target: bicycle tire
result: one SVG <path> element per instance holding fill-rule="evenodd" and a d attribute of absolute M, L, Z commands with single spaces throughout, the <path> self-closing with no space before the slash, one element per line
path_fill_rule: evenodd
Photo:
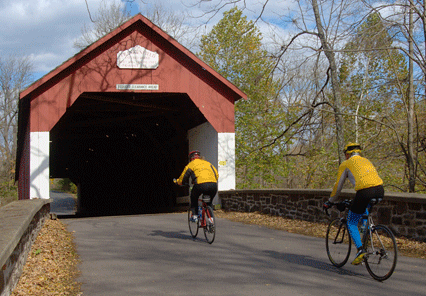
<path fill-rule="evenodd" d="M 367 233 L 364 244 L 367 253 L 364 260 L 367 269 L 370 275 L 376 280 L 383 281 L 389 278 L 393 273 L 396 266 L 398 254 L 397 246 L 395 238 L 391 230 L 387 227 L 383 225 L 375 225 L 371 231 L 371 233 Z"/>
<path fill-rule="evenodd" d="M 194 238 L 197 236 L 199 227 L 199 223 L 200 223 L 198 219 L 197 218 L 197 222 L 191 220 L 193 214 L 191 210 L 192 209 L 188 209 L 188 224 L 191 236 Z"/>
<path fill-rule="evenodd" d="M 326 248 L 327 254 L 329 259 L 333 265 L 340 268 L 346 264 L 349 258 L 351 251 L 351 237 L 350 237 L 346 222 L 340 218 L 336 218 L 329 223 L 326 234 Z"/>
<path fill-rule="evenodd" d="M 204 231 L 204 234 L 206 239 L 209 244 L 212 244 L 215 238 L 216 230 L 216 220 L 214 215 L 213 210 L 210 206 L 207 206 L 205 210 L 205 215 L 204 219 L 206 223 L 205 227 L 203 227 Z"/>

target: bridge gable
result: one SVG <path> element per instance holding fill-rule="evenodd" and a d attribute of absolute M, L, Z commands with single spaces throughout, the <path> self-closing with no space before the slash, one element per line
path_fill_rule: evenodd
<path fill-rule="evenodd" d="M 187 94 L 205 117 L 218 132 L 234 132 L 234 102 L 241 98 L 246 98 L 245 94 L 213 70 L 189 51 L 143 16 L 139 14 L 112 32 L 83 50 L 22 92 L 21 100 L 30 100 L 30 132 L 50 131 L 71 105 L 84 93 L 182 93 Z M 138 68 L 128 69 L 119 68 L 117 64 L 117 54 L 121 51 L 128 50 L 139 46 L 151 52 L 158 54 L 159 64 L 155 69 L 142 69 Z"/>

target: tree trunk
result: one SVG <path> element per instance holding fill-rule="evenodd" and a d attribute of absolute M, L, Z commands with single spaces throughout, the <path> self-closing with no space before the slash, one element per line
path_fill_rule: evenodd
<path fill-rule="evenodd" d="M 340 163 L 344 160 L 344 156 L 343 149 L 345 145 L 344 134 L 344 124 L 343 117 L 341 112 L 342 108 L 340 82 L 338 78 L 338 71 L 335 59 L 335 55 L 330 45 L 328 44 L 323 27 L 320 16 L 318 4 L 317 0 L 312 0 L 312 4 L 318 31 L 318 35 L 322 45 L 325 54 L 329 62 L 329 64 L 331 79 L 332 89 L 334 101 L 333 104 L 336 128 L 336 137 L 338 149 L 339 163 Z"/>
<path fill-rule="evenodd" d="M 413 60 L 409 58 L 409 78 L 408 101 L 408 115 L 407 113 L 408 121 L 408 126 L 407 149 L 407 163 L 409 171 L 409 192 L 415 192 L 416 174 L 416 169 L 414 151 L 414 94 L 413 71 Z M 413 47 L 413 12 L 412 7 L 410 7 L 409 18 L 409 41 L 408 39 L 410 56 L 412 56 L 414 52 Z"/>

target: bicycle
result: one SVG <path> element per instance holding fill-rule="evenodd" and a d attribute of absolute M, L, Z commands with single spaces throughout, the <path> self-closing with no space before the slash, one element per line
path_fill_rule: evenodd
<path fill-rule="evenodd" d="M 210 202 L 210 196 L 202 194 L 198 200 L 201 205 L 201 213 L 193 213 L 191 209 L 192 208 L 188 209 L 188 223 L 190 232 L 192 237 L 194 238 L 197 236 L 199 228 L 203 228 L 205 237 L 208 243 L 212 244 L 215 238 L 216 230 L 215 220 L 216 221 L 213 211 L 213 209 L 206 203 Z M 197 215 L 198 219 L 193 221 L 193 215 Z"/>
<path fill-rule="evenodd" d="M 369 211 L 367 216 L 363 215 L 363 219 L 367 219 L 367 223 L 366 228 L 361 235 L 361 239 L 363 246 L 367 253 L 364 257 L 364 262 L 367 270 L 374 279 L 379 281 L 383 281 L 389 278 L 393 273 L 396 267 L 398 252 L 395 238 L 391 230 L 386 225 L 375 225 L 372 218 L 371 213 L 373 206 L 382 200 L 380 199 L 372 199 L 368 207 Z M 341 202 L 330 204 L 337 208 L 340 213 L 340 217 L 334 219 L 329 223 L 326 234 L 326 249 L 328 257 L 333 265 L 340 268 L 346 264 L 349 258 L 351 251 L 352 240 L 347 225 L 347 218 L 348 210 L 351 205 L 351 201 L 346 200 Z M 325 213 L 329 216 L 328 209 L 325 209 Z"/>

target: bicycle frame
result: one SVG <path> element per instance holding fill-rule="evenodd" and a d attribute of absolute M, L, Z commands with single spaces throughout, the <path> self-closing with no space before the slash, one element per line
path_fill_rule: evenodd
<path fill-rule="evenodd" d="M 348 229 L 342 227 L 342 224 L 347 224 L 347 223 L 346 219 L 342 217 L 343 218 L 340 218 L 341 223 L 342 223 L 339 228 L 334 240 L 333 244 L 339 244 L 343 243 L 344 238 L 345 234 L 344 232 L 343 235 L 341 235 L 341 231 L 345 232 Z M 340 240 L 336 240 L 339 238 L 340 236 Z"/>
<path fill-rule="evenodd" d="M 367 223 L 366 228 L 363 232 L 361 239 L 363 247 L 367 252 L 363 261 L 369 273 L 375 280 L 382 281 L 388 279 L 394 272 L 397 260 L 397 246 L 395 238 L 391 230 L 384 225 L 374 223 L 372 215 L 371 215 L 373 206 L 377 204 L 380 200 L 372 200 L 368 209 L 367 216 Z M 347 222 L 346 218 L 347 214 L 347 209 L 351 207 L 348 201 L 343 202 L 334 204 L 340 212 L 340 217 L 332 219 L 327 229 L 326 238 L 326 248 L 328 257 L 334 266 L 338 267 L 342 267 L 347 261 L 351 251 L 351 238 L 349 234 Z M 345 245 L 345 237 L 349 241 Z M 325 211 L 328 216 L 327 207 Z"/>
<path fill-rule="evenodd" d="M 207 206 L 206 202 L 203 201 L 203 199 L 198 199 L 199 202 L 201 202 L 202 213 L 200 223 L 200 227 L 204 227 L 206 226 L 206 222 L 205 219 L 206 213 L 210 216 L 209 212 L 207 211 L 206 210 Z"/>
<path fill-rule="evenodd" d="M 365 243 L 368 235 L 370 238 L 370 243 L 372 240 L 371 241 L 372 235 L 372 229 L 374 226 L 375 225 L 372 218 L 370 214 L 368 216 L 367 229 L 365 229 L 365 230 L 362 237 L 362 241 L 364 248 L 365 246 L 366 248 Z"/>
<path fill-rule="evenodd" d="M 209 211 L 207 211 L 207 207 L 208 207 L 207 201 L 210 201 L 210 197 L 206 198 L 203 196 L 197 200 L 200 202 L 201 202 L 202 214 L 201 216 L 200 227 L 206 227 L 206 222 L 205 218 L 211 219 L 212 218 Z"/>

